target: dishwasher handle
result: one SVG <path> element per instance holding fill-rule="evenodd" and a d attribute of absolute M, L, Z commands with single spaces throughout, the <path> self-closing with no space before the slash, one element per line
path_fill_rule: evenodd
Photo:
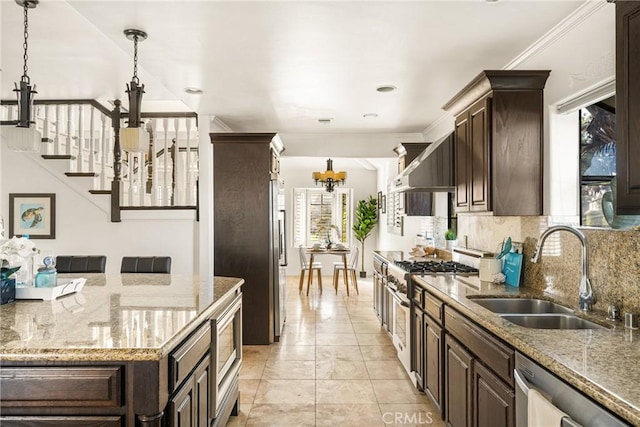
<path fill-rule="evenodd" d="M 517 387 L 524 393 L 524 395 L 528 397 L 528 391 L 532 388 L 527 380 L 523 376 L 518 369 L 514 369 L 514 376 Z M 564 416 L 561 421 L 561 427 L 584 427 L 569 416 Z"/>

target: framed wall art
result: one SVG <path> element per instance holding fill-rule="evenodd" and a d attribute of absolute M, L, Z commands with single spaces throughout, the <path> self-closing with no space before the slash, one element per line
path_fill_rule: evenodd
<path fill-rule="evenodd" d="M 29 239 L 55 239 L 55 194 L 51 193 L 26 193 L 22 194 L 14 193 L 9 193 L 9 237 L 29 235 Z"/>

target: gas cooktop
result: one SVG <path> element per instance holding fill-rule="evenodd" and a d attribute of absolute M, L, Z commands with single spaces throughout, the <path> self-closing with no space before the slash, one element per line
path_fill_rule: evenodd
<path fill-rule="evenodd" d="M 455 274 L 474 275 L 478 274 L 478 269 L 455 261 L 395 261 L 395 265 L 401 269 L 411 274 Z"/>

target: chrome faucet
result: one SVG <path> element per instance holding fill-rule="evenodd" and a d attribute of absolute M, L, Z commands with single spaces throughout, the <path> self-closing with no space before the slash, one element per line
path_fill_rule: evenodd
<path fill-rule="evenodd" d="M 579 288 L 579 309 L 582 311 L 592 311 L 592 306 L 596 301 L 588 276 L 588 259 L 587 242 L 584 234 L 575 228 L 564 225 L 556 225 L 548 228 L 541 233 L 532 258 L 531 262 L 536 263 L 538 262 L 544 243 L 547 237 L 554 232 L 559 231 L 567 231 L 578 237 L 582 246 L 582 275 Z"/>

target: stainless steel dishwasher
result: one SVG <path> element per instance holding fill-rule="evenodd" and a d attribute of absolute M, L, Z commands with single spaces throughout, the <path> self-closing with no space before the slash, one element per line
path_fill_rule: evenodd
<path fill-rule="evenodd" d="M 609 427 L 630 426 L 632 425 L 622 420 L 557 377 L 520 353 L 516 353 L 516 361 L 514 373 L 516 381 L 516 427 L 527 427 L 527 393 L 530 388 L 534 388 L 546 395 L 555 406 L 568 415 L 562 419 L 561 427 Z"/>

